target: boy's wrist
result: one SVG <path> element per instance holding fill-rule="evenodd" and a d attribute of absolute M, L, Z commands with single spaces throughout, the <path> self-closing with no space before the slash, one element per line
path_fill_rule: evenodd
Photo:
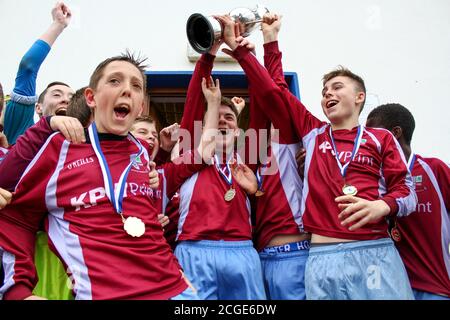
<path fill-rule="evenodd" d="M 63 31 L 67 26 L 67 25 L 57 21 L 53 21 L 53 22 L 50 27 L 50 29 L 51 29 L 57 32 L 62 33 Z"/>
<path fill-rule="evenodd" d="M 263 31 L 264 44 L 276 41 L 278 41 L 278 35 L 271 32 L 265 33 Z"/>
<path fill-rule="evenodd" d="M 386 204 L 389 209 L 389 210 L 386 215 L 387 216 L 394 216 L 397 214 L 398 210 L 398 205 L 395 199 L 393 198 L 387 197 L 385 197 L 382 199 L 379 200 L 382 201 Z"/>

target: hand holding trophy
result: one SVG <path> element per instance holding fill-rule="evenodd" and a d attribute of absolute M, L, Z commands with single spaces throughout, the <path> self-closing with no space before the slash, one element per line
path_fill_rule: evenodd
<path fill-rule="evenodd" d="M 209 52 L 214 45 L 222 39 L 224 26 L 215 16 L 205 16 L 199 13 L 194 13 L 188 18 L 186 29 L 189 42 L 194 50 L 201 54 Z M 249 36 L 254 29 L 260 24 L 265 13 L 270 11 L 262 5 L 257 5 L 254 9 L 244 8 L 237 8 L 232 10 L 229 15 L 233 21 L 238 23 L 239 25 L 240 36 L 245 37 Z"/>

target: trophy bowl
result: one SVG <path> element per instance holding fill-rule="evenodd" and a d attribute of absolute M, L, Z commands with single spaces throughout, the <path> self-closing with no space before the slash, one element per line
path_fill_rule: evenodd
<path fill-rule="evenodd" d="M 194 50 L 201 54 L 209 52 L 215 43 L 222 38 L 223 30 L 221 23 L 212 16 L 205 16 L 199 13 L 193 13 L 188 19 L 186 27 L 187 36 L 190 44 Z M 242 7 L 233 9 L 229 14 L 234 21 L 240 24 L 241 36 L 245 37 L 249 36 L 254 29 L 259 26 L 265 13 L 270 12 L 267 8 L 261 5 L 258 5 L 253 9 L 246 8 Z"/>
<path fill-rule="evenodd" d="M 206 53 L 210 50 L 216 41 L 219 41 L 222 36 L 222 28 L 220 22 L 211 16 L 205 16 L 199 13 L 193 13 L 189 18 L 187 22 L 186 30 L 188 39 L 190 44 L 194 50 L 201 54 Z"/>

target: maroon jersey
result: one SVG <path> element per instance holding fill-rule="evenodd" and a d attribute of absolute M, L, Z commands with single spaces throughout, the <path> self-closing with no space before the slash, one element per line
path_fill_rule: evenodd
<path fill-rule="evenodd" d="M 250 203 L 244 190 L 233 180 L 232 187 L 237 192 L 232 201 L 226 201 L 224 197 L 230 186 L 220 173 L 217 167 L 213 165 L 195 174 L 184 183 L 180 190 L 180 205 L 179 209 L 180 215 L 178 225 L 177 240 L 224 240 L 228 241 L 251 240 L 252 236 L 250 209 Z M 200 135 L 194 136 L 194 121 L 202 121 L 206 106 L 201 87 L 201 81 L 203 77 L 209 79 L 215 57 L 209 54 L 204 54 L 197 63 L 189 85 L 181 127 L 188 130 L 191 134 L 191 148 L 197 147 Z M 253 126 L 257 125 L 250 120 Z"/>
<path fill-rule="evenodd" d="M 265 194 L 257 198 L 256 209 L 255 239 L 257 250 L 261 251 L 275 235 L 298 235 L 304 231 L 300 207 L 302 191 L 302 182 L 297 172 L 296 155 L 301 146 L 301 141 L 298 137 L 292 136 L 285 126 L 276 127 L 279 135 L 274 137 L 268 150 L 268 162 L 258 168 L 257 175 L 261 177 L 261 188 Z M 276 41 L 264 45 L 265 53 L 264 57 L 265 65 L 273 81 L 282 88 L 288 88 L 282 68 L 281 55 Z M 259 108 L 265 109 L 273 106 L 263 106 L 267 102 L 263 99 L 258 99 L 258 87 L 249 85 L 249 89 L 256 102 L 250 105 L 250 112 L 253 118 L 264 118 L 256 122 L 271 122 Z"/>
<path fill-rule="evenodd" d="M 129 173 L 126 183 L 123 204 L 123 215 L 140 218 L 146 225 L 144 236 L 135 239 L 124 232 L 122 221 L 106 195 L 99 163 L 92 147 L 89 143 L 74 145 L 65 140 L 61 134 L 52 134 L 27 168 L 18 185 L 13 202 L 0 212 L 0 248 L 3 252 L 5 271 L 5 284 L 1 290 L 9 298 L 23 298 L 30 294 L 37 280 L 33 264 L 34 236 L 42 218 L 48 211 L 48 236 L 58 254 L 64 261 L 75 283 L 74 291 L 77 299 L 165 299 L 178 295 L 188 287 L 181 276 L 178 263 L 164 237 L 157 215 L 153 191 L 149 186 L 148 152 L 136 160 Z M 100 143 L 111 173 L 113 182 L 117 183 L 123 170 L 138 153 L 138 147 L 127 138 L 105 135 Z M 193 158 L 199 153 L 187 153 L 189 163 L 196 163 Z"/>
<path fill-rule="evenodd" d="M 357 240 L 370 240 L 388 237 L 385 219 L 367 225 L 353 232 L 342 226 L 338 216 L 341 211 L 334 199 L 343 194 L 344 182 L 336 160 L 329 131 L 330 125 L 321 121 L 308 112 L 301 102 L 286 89 L 277 85 L 271 78 L 267 71 L 245 47 L 239 47 L 233 52 L 243 68 L 252 85 L 256 86 L 261 97 L 266 103 L 261 105 L 275 127 L 281 128 L 283 125 L 288 135 L 300 137 L 306 150 L 305 169 L 305 177 L 303 186 L 301 210 L 305 231 L 329 237 Z M 360 127 L 363 131 L 360 148 L 347 170 L 347 181 L 358 188 L 358 196 L 368 200 L 384 200 L 389 206 L 392 214 L 398 213 L 399 217 L 406 215 L 413 211 L 417 202 L 411 179 L 400 147 L 391 133 L 386 130 Z M 348 161 L 353 149 L 358 127 L 351 130 L 335 130 L 333 133 L 339 160 L 343 166 Z"/>
<path fill-rule="evenodd" d="M 405 264 L 412 288 L 419 290 L 450 297 L 450 221 L 449 217 L 450 199 L 450 168 L 437 158 L 424 158 L 418 155 L 412 155 L 410 161 L 412 165 L 412 174 L 418 199 L 418 203 L 415 212 L 406 217 L 398 219 L 398 227 L 402 238 L 396 245 Z"/>
<path fill-rule="evenodd" d="M 42 117 L 37 123 L 26 130 L 24 134 L 20 135 L 15 144 L 11 147 L 7 156 L 5 154 L 3 162 L 0 159 L 0 187 L 10 191 L 14 190 L 23 172 L 50 135 L 53 133 L 49 123 L 51 117 Z M 0 158 L 2 157 L 0 149 Z"/>

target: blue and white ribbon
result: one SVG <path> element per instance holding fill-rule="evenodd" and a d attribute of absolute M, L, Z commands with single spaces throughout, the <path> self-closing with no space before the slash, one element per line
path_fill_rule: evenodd
<path fill-rule="evenodd" d="M 228 173 L 223 172 L 219 165 L 219 161 L 217 155 L 214 155 L 215 163 L 215 165 L 220 174 L 224 179 L 231 187 L 232 183 L 232 175 L 230 167 L 229 162 L 226 163 L 226 168 L 228 172 Z"/>
<path fill-rule="evenodd" d="M 260 165 L 258 169 L 256 171 L 256 177 L 258 186 L 258 190 L 263 191 L 262 184 L 263 184 L 264 176 L 262 172 L 263 169 L 267 167 L 267 164 L 263 164 L 265 165 Z"/>
<path fill-rule="evenodd" d="M 94 121 L 89 127 L 88 131 L 92 146 L 99 161 L 101 169 L 105 187 L 106 194 L 108 198 L 111 202 L 116 212 L 120 215 L 122 214 L 122 209 L 123 197 L 126 184 L 126 180 L 129 172 L 136 158 L 138 158 L 143 154 L 144 150 L 142 146 L 139 141 L 130 134 L 128 134 L 128 138 L 133 142 L 134 142 L 139 149 L 138 155 L 131 160 L 129 164 L 124 170 L 121 175 L 118 184 L 118 192 L 114 187 L 110 170 L 105 157 L 101 149 L 96 126 Z"/>
<path fill-rule="evenodd" d="M 416 159 L 416 156 L 413 152 L 410 156 L 409 160 L 408 161 L 408 168 L 410 173 L 411 173 Z"/>
<path fill-rule="evenodd" d="M 341 163 L 339 159 L 339 155 L 337 151 L 335 143 L 332 132 L 331 125 L 329 128 L 329 133 L 331 140 L 335 158 L 339 167 L 342 177 L 343 175 L 344 180 L 345 178 L 349 164 L 353 161 L 356 156 L 358 151 L 361 144 L 362 137 L 364 132 L 364 128 L 360 125 L 359 125 L 352 152 L 350 160 L 343 165 Z"/>

